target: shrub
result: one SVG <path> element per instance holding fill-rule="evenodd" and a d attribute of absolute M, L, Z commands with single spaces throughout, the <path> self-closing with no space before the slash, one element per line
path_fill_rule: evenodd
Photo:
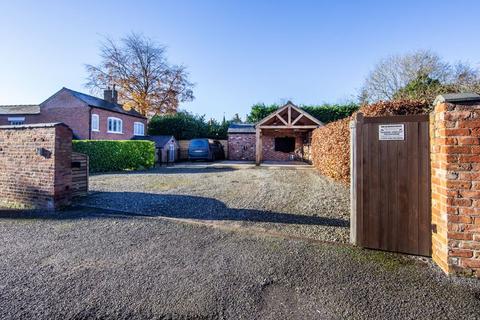
<path fill-rule="evenodd" d="M 355 114 L 350 117 L 330 123 L 323 127 L 314 130 L 312 136 L 312 161 L 315 167 L 323 174 L 335 180 L 345 183 L 350 183 L 350 133 L 349 124 Z M 425 114 L 429 112 L 429 105 L 422 101 L 401 100 L 397 101 L 382 101 L 361 107 L 358 112 L 362 112 L 366 117 L 379 116 L 421 114 Z"/>
<path fill-rule="evenodd" d="M 149 123 L 148 128 L 148 133 L 151 135 L 173 135 L 178 140 L 188 140 L 197 138 L 226 139 L 229 122 L 224 120 L 224 121 L 220 123 L 214 119 L 206 121 L 204 116 L 195 115 L 184 111 L 182 111 L 172 114 L 154 116 Z"/>
<path fill-rule="evenodd" d="M 263 104 L 265 103 L 258 103 L 250 107 L 252 108 L 251 109 L 249 114 L 248 114 L 246 119 L 247 123 L 254 123 L 258 122 L 269 115 L 270 114 L 277 110 L 280 106 L 276 104 L 268 105 Z"/>
<path fill-rule="evenodd" d="M 381 101 L 368 105 L 363 106 L 357 111 L 365 114 L 363 115 L 369 117 L 378 116 L 401 115 L 428 114 L 431 110 L 431 105 L 425 101 L 421 100 L 397 100 L 395 101 Z"/>
<path fill-rule="evenodd" d="M 178 140 L 186 139 L 187 140 L 194 138 L 203 137 L 207 134 L 207 130 L 204 117 L 191 114 L 187 112 L 176 112 L 178 113 L 154 116 L 149 123 L 148 128 L 149 128 L 148 133 L 151 135 L 173 135 Z"/>
<path fill-rule="evenodd" d="M 73 142 L 73 151 L 89 155 L 89 167 L 91 172 L 102 172 L 128 170 L 135 170 L 153 167 L 155 160 L 155 147 L 153 142 L 149 141 L 131 140 L 117 141 L 95 140 L 77 140 Z"/>
<path fill-rule="evenodd" d="M 350 161 L 349 128 L 350 118 L 346 118 L 330 123 L 325 126 L 313 131 L 311 148 L 312 156 L 312 163 L 322 174 L 335 180 L 347 183 L 349 182 L 350 171 L 349 162 Z"/>
<path fill-rule="evenodd" d="M 333 104 L 329 104 L 314 106 L 301 106 L 301 108 L 319 120 L 326 124 L 335 121 L 351 116 L 355 112 L 359 109 L 359 105 L 352 103 L 343 105 Z"/>

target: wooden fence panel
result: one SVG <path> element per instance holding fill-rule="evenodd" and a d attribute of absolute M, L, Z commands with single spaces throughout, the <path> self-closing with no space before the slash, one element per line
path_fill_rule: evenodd
<path fill-rule="evenodd" d="M 351 189 L 352 210 L 351 219 L 351 241 L 362 247 L 427 256 L 431 255 L 430 170 L 429 139 L 429 118 L 423 115 L 406 116 L 372 117 L 365 118 L 360 113 L 351 127 L 352 184 Z M 394 131 L 388 131 L 391 126 L 395 124 Z M 403 127 L 403 139 L 400 135 Z"/>

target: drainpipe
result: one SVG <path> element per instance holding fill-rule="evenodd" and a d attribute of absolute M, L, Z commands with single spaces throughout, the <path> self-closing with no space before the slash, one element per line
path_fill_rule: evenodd
<path fill-rule="evenodd" d="M 91 125 L 92 115 L 92 107 L 89 107 L 89 121 L 88 119 L 89 127 L 88 125 L 89 133 L 88 135 L 90 141 L 91 139 L 91 134 L 92 132 L 91 127 L 92 123 Z"/>

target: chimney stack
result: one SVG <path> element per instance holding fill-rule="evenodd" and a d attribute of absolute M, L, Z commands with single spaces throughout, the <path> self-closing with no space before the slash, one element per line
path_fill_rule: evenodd
<path fill-rule="evenodd" d="M 116 104 L 118 103 L 118 92 L 115 87 L 115 83 L 113 86 L 112 95 L 112 102 Z"/>
<path fill-rule="evenodd" d="M 108 86 L 106 90 L 104 90 L 104 100 L 105 100 L 112 103 L 118 103 L 118 92 L 115 88 L 115 85 L 113 85 L 113 89 L 111 89 Z"/>

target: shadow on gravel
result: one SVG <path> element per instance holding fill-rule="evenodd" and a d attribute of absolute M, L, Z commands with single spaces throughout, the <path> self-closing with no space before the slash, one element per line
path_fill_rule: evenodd
<path fill-rule="evenodd" d="M 78 200 L 77 205 L 63 211 L 51 212 L 16 210 L 0 210 L 0 219 L 49 219 L 102 218 L 114 218 L 159 217 L 165 217 L 183 219 L 214 220 L 262 222 L 307 225 L 322 225 L 348 228 L 349 224 L 347 220 L 334 218 L 297 214 L 281 213 L 261 210 L 229 208 L 222 202 L 212 198 L 184 195 L 173 195 L 127 192 L 99 192 Z"/>
<path fill-rule="evenodd" d="M 218 220 L 262 222 L 310 225 L 322 225 L 342 227 L 348 228 L 349 224 L 347 220 L 340 219 L 298 214 L 282 213 L 262 210 L 233 208 L 228 207 L 222 202 L 213 198 L 185 195 L 159 194 L 128 192 L 100 192 L 83 199 L 79 204 L 94 207 L 99 207 L 114 210 L 127 211 L 126 215 L 131 216 L 158 216 L 185 219 Z"/>
<path fill-rule="evenodd" d="M 192 167 L 185 168 L 172 166 L 162 166 L 164 167 L 159 167 L 146 170 L 135 171 L 111 172 L 105 172 L 91 173 L 90 176 L 99 175 L 111 174 L 120 175 L 159 174 L 187 174 L 210 173 L 220 173 L 234 171 L 239 170 L 232 167 L 212 167 L 208 168 L 200 166 L 198 168 Z"/>

